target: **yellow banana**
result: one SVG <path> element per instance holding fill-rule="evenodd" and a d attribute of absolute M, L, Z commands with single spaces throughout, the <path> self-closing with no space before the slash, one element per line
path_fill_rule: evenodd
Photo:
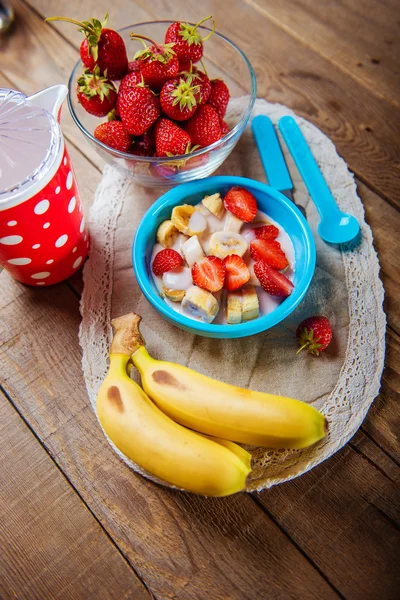
<path fill-rule="evenodd" d="M 136 344 L 132 342 L 133 350 L 131 360 L 141 374 L 143 388 L 158 407 L 166 414 L 177 422 L 194 430 L 217 437 L 253 445 L 278 448 L 302 448 L 312 445 L 324 437 L 326 432 L 326 419 L 316 408 L 298 400 L 236 387 L 210 378 L 181 365 L 153 359 L 148 353 L 137 329 Z"/>
<path fill-rule="evenodd" d="M 215 440 L 194 432 L 176 423 L 155 406 L 146 394 L 127 374 L 127 364 L 130 359 L 131 347 L 132 315 L 113 320 L 116 330 L 111 350 L 109 371 L 99 391 L 96 404 L 97 413 L 101 424 L 105 432 L 119 450 L 138 465 L 160 480 L 187 491 L 209 496 L 226 496 L 245 489 L 246 479 L 251 471 L 250 460 L 251 456 L 244 449 L 223 440 Z"/>

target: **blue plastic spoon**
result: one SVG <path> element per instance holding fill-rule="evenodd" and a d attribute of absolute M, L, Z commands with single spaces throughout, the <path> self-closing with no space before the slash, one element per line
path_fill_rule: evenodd
<path fill-rule="evenodd" d="M 301 131 L 294 119 L 290 115 L 280 118 L 278 125 L 281 133 L 310 194 L 317 208 L 321 218 L 318 228 L 318 232 L 321 238 L 327 242 L 339 244 L 351 241 L 357 236 L 360 230 L 359 224 L 354 216 L 340 211 Z"/>

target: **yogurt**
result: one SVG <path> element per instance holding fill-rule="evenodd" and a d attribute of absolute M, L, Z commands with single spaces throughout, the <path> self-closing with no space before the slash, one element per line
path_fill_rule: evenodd
<path fill-rule="evenodd" d="M 258 211 L 256 217 L 252 222 L 243 224 L 227 210 L 221 219 L 212 214 L 201 202 L 194 207 L 205 218 L 206 226 L 205 230 L 197 236 L 205 255 L 211 254 L 210 249 L 210 239 L 213 233 L 220 232 L 224 229 L 229 218 L 229 229 L 234 230 L 235 226 L 249 245 L 252 240 L 256 238 L 254 229 L 266 224 L 274 225 L 279 229 L 279 233 L 276 239 L 280 244 L 287 258 L 289 264 L 283 274 L 291 281 L 293 281 L 295 270 L 295 258 L 293 245 L 288 235 L 279 224 L 262 211 Z M 184 266 L 166 273 L 162 276 L 156 276 L 152 273 L 153 279 L 160 294 L 168 306 L 173 310 L 195 320 L 204 322 L 204 318 L 193 312 L 189 314 L 185 308 L 185 303 L 172 301 L 165 295 L 165 288 L 176 290 L 180 289 L 186 291 L 192 288 L 191 270 L 185 261 Z M 269 295 L 261 286 L 253 270 L 254 262 L 248 249 L 242 257 L 249 269 L 251 276 L 247 285 L 255 287 L 259 304 L 259 317 L 271 313 L 285 298 Z M 218 302 L 219 310 L 210 322 L 217 324 L 227 324 L 226 311 L 227 293 L 224 289 L 213 294 Z M 182 249 L 183 244 L 190 238 L 180 232 L 171 247 L 184 257 Z M 157 253 L 165 248 L 159 243 L 155 243 L 152 251 L 151 264 Z M 195 212 L 190 219 L 193 223 L 202 222 Z"/>

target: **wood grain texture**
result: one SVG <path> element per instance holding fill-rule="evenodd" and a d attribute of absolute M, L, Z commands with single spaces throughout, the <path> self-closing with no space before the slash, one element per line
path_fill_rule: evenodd
<path fill-rule="evenodd" d="M 400 107 L 400 63 L 399 8 L 398 3 L 388 0 L 377 2 L 373 0 L 358 0 L 354 2 L 350 0 L 317 2 L 310 0 L 288 0 L 284 3 L 277 0 L 246 0 L 246 3 L 255 8 L 260 14 L 271 20 L 330 61 L 338 68 L 345 71 L 376 95 Z"/>
<path fill-rule="evenodd" d="M 106 441 L 88 401 L 80 369 L 80 352 L 77 337 L 79 323 L 78 300 L 63 284 L 42 290 L 24 288 L 2 272 L 0 279 L 2 290 L 0 320 L 5 324 L 0 359 L 0 369 L 4 376 L 5 388 L 54 459 L 128 559 L 143 580 L 157 597 L 203 600 L 249 599 L 271 597 L 278 599 L 297 598 L 338 598 L 336 592 L 266 514 L 246 494 L 224 499 L 207 499 L 168 490 L 154 484 L 131 471 L 115 454 Z"/>
<path fill-rule="evenodd" d="M 66 600 L 88 597 L 120 600 L 134 597 L 138 600 L 150 598 L 150 595 L 127 562 L 79 497 L 4 395 L 0 392 L 0 582 L 0 597 L 4 600 L 19 598 L 25 600 L 43 599 Z"/>

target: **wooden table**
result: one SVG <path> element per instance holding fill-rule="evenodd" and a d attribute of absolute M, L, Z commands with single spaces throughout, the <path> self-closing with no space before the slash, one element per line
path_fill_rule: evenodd
<path fill-rule="evenodd" d="M 314 599 L 386 600 L 399 597 L 399 497 L 398 412 L 400 327 L 398 258 L 400 254 L 399 180 L 400 68 L 398 3 L 394 0 L 351 0 L 316 2 L 312 0 L 267 0 L 141 1 L 15 0 L 17 23 L 12 32 L 0 41 L 0 86 L 19 89 L 29 94 L 55 83 L 66 82 L 77 57 L 80 34 L 66 23 L 43 24 L 43 17 L 60 14 L 82 19 L 110 13 L 110 23 L 117 28 L 132 22 L 170 18 L 196 21 L 207 14 L 215 14 L 219 30 L 235 40 L 249 57 L 257 72 L 259 96 L 286 104 L 330 136 L 355 175 L 380 258 L 388 318 L 386 363 L 381 392 L 356 436 L 334 457 L 300 478 L 262 493 L 219 499 L 205 499 L 160 488 L 130 471 L 109 448 L 89 405 L 80 367 L 81 352 L 78 344 L 80 276 L 48 289 L 29 289 L 13 281 L 4 271 L 0 276 L 1 372 L 3 386 L 0 405 L 0 598 L 28 600 L 178 598 L 183 600 Z M 86 206 L 90 203 L 101 176 L 101 160 L 81 135 L 64 109 L 63 127 Z"/>

